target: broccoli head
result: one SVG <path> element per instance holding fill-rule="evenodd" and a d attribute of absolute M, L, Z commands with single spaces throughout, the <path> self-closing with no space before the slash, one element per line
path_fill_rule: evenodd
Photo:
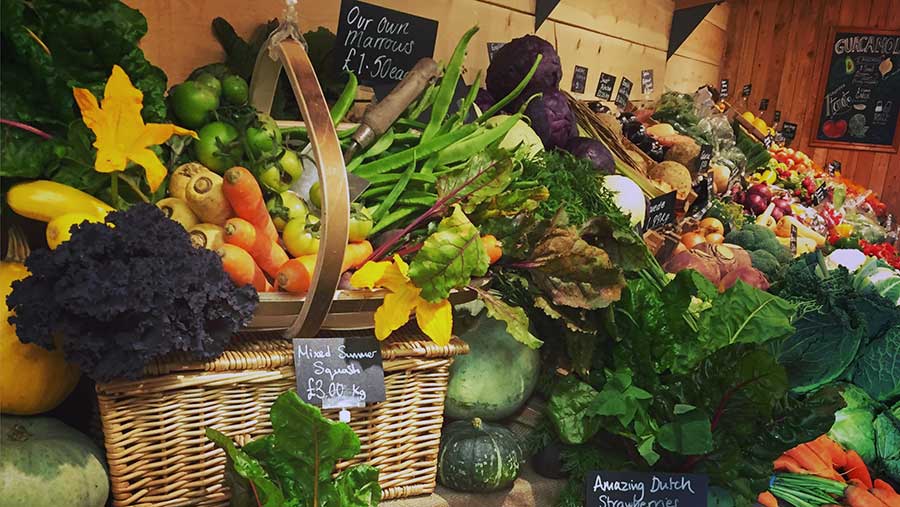
<path fill-rule="evenodd" d="M 792 258 L 788 249 L 779 242 L 774 232 L 770 229 L 764 226 L 756 224 L 748 224 L 738 231 L 732 231 L 726 237 L 726 242 L 735 244 L 749 251 L 764 250 L 773 256 L 779 264 L 785 264 L 791 261 Z"/>
<path fill-rule="evenodd" d="M 760 249 L 750 251 L 750 254 L 752 266 L 762 272 L 771 280 L 775 277 L 780 270 L 781 266 L 776 257 L 766 250 Z"/>

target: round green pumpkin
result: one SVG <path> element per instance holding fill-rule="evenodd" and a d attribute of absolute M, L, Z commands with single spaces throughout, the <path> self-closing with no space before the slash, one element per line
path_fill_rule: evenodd
<path fill-rule="evenodd" d="M 438 463 L 438 480 L 444 487 L 463 492 L 489 492 L 507 487 L 517 478 L 523 458 L 523 453 L 514 434 L 503 426 L 487 423 L 477 418 L 470 421 L 456 421 L 446 426 L 442 435 Z"/>
<path fill-rule="evenodd" d="M 102 455 L 96 446 L 83 434 L 53 418 L 3 416 L 0 420 L 0 432 L 2 436 L 0 443 L 0 491 L 4 492 L 0 503 L 5 506 L 50 507 L 70 506 L 77 507 L 104 507 L 109 491 L 109 482 Z"/>
<path fill-rule="evenodd" d="M 462 329 L 458 336 L 470 346 L 469 354 L 455 357 L 450 369 L 450 378 L 445 403 L 445 415 L 452 419 L 471 419 L 477 417 L 483 420 L 496 421 L 511 415 L 521 408 L 533 391 L 539 374 L 540 360 L 539 352 L 520 343 L 506 331 L 506 323 L 489 317 L 483 312 L 471 322 L 464 318 L 457 319 L 462 324 L 455 329 Z"/>

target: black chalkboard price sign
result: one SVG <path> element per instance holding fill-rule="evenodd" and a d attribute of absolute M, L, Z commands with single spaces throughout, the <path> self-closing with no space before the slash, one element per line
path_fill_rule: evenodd
<path fill-rule="evenodd" d="M 814 205 L 820 204 L 826 200 L 828 194 L 827 187 L 824 181 L 815 191 L 812 197 L 812 201 Z"/>
<path fill-rule="evenodd" d="M 900 30 L 883 30 L 847 27 L 838 27 L 831 30 L 822 67 L 824 71 L 818 90 L 816 112 L 810 146 L 889 152 L 897 152 L 900 141 L 897 131 L 900 120 Z"/>
<path fill-rule="evenodd" d="M 840 161 L 834 160 L 827 165 L 827 169 L 831 175 L 841 171 L 842 165 Z"/>
<path fill-rule="evenodd" d="M 782 136 L 787 140 L 792 140 L 796 137 L 797 129 L 797 124 L 788 122 L 784 122 L 782 129 Z"/>
<path fill-rule="evenodd" d="M 706 175 L 701 177 L 698 183 L 693 186 L 693 190 L 697 195 L 696 199 L 692 202 L 688 211 L 688 215 L 700 217 L 709 209 L 711 202 L 711 197 L 714 196 L 713 181 L 711 175 Z"/>
<path fill-rule="evenodd" d="M 781 114 L 782 114 L 780 110 L 776 110 L 774 114 L 773 122 L 776 123 L 778 123 L 781 119 Z"/>
<path fill-rule="evenodd" d="M 722 79 L 720 83 L 720 87 L 719 92 L 721 100 L 727 97 L 728 97 L 729 89 L 729 80 L 727 79 Z"/>
<path fill-rule="evenodd" d="M 767 134 L 763 139 L 763 143 L 766 149 L 769 149 L 772 145 L 774 140 L 772 135 L 771 134 Z"/>
<path fill-rule="evenodd" d="M 759 109 L 762 113 L 762 111 L 766 111 L 769 105 L 769 99 L 767 98 L 763 98 L 760 102 Z"/>
<path fill-rule="evenodd" d="M 588 73 L 588 68 L 581 66 L 576 65 L 574 68 L 573 76 L 572 80 L 571 91 L 577 93 L 584 93 L 586 86 L 587 79 Z"/>
<path fill-rule="evenodd" d="M 614 86 L 617 76 L 605 73 L 601 73 L 597 88 L 594 96 L 601 100 L 610 100 L 612 96 Z"/>
<path fill-rule="evenodd" d="M 644 227 L 644 231 L 658 229 L 675 222 L 676 192 L 673 192 L 651 199 L 648 204 Z"/>
<path fill-rule="evenodd" d="M 746 98 L 750 96 L 751 94 L 752 88 L 752 84 L 748 84 L 743 86 L 742 91 L 742 97 Z"/>
<path fill-rule="evenodd" d="M 379 343 L 374 336 L 355 337 L 299 339 L 293 339 L 294 358 L 298 392 L 304 401 L 326 408 L 348 408 L 386 400 L 382 360 Z"/>
<path fill-rule="evenodd" d="M 709 167 L 713 153 L 713 149 L 712 145 L 706 144 L 702 144 L 700 148 L 700 152 L 698 157 L 697 168 L 697 172 L 701 174 L 705 173 Z"/>
<path fill-rule="evenodd" d="M 649 95 L 653 93 L 654 89 L 654 78 L 653 69 L 646 69 L 641 71 L 641 89 L 643 95 Z"/>
<path fill-rule="evenodd" d="M 620 108 L 625 108 L 629 100 L 630 94 L 633 87 L 633 83 L 627 78 L 623 76 L 620 82 L 615 101 L 615 104 Z"/>
<path fill-rule="evenodd" d="M 339 72 L 350 71 L 355 72 L 361 84 L 370 85 L 399 82 L 404 76 L 421 58 L 433 56 L 438 25 L 436 21 L 377 6 L 354 0 L 342 0 L 336 37 L 334 61 Z"/>
<path fill-rule="evenodd" d="M 647 507 L 707 507 L 708 496 L 708 477 L 704 475 L 625 472 L 589 472 L 585 478 L 585 507 L 596 507 L 640 506 Z"/>

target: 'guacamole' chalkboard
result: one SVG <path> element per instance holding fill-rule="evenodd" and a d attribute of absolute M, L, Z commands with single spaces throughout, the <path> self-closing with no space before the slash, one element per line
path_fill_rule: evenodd
<path fill-rule="evenodd" d="M 822 81 L 819 87 L 817 111 L 809 145 L 847 149 L 896 152 L 900 143 L 897 134 L 900 105 L 900 31 L 880 30 L 861 28 L 838 27 L 832 30 L 828 43 Z"/>
<path fill-rule="evenodd" d="M 439 22 L 355 0 L 342 0 L 336 39 L 334 61 L 339 71 L 353 71 L 361 84 L 370 85 L 399 82 L 404 76 L 421 58 L 433 56 Z"/>

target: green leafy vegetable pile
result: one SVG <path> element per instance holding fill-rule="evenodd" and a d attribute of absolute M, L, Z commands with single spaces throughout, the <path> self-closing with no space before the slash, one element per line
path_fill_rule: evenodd
<path fill-rule="evenodd" d="M 852 385 L 846 385 L 842 394 L 847 406 L 835 414 L 835 423 L 827 435 L 844 447 L 856 451 L 873 472 L 873 477 L 881 477 L 900 482 L 900 400 L 891 407 L 872 399 L 861 389 Z"/>
<path fill-rule="evenodd" d="M 763 272 L 770 281 L 777 280 L 783 266 L 791 261 L 792 257 L 789 250 L 779 242 L 774 232 L 769 228 L 756 224 L 749 224 L 738 230 L 732 230 L 726 237 L 727 242 L 741 247 L 749 252 L 753 267 Z"/>
<path fill-rule="evenodd" d="M 7 304 L 16 314 L 9 322 L 16 325 L 19 340 L 51 349 L 55 347 L 54 337 L 58 337 L 66 358 L 95 380 L 104 381 L 119 377 L 138 377 L 148 362 L 169 352 L 188 352 L 206 360 L 218 356 L 238 330 L 249 322 L 259 298 L 252 286 L 237 288 L 223 271 L 220 258 L 210 250 L 194 248 L 186 231 L 151 204 L 140 204 L 126 211 L 109 213 L 106 224 L 84 223 L 75 227 L 71 238 L 52 251 L 40 250 L 33 252 L 25 262 L 32 276 L 15 283 Z"/>
<path fill-rule="evenodd" d="M 96 97 L 102 97 L 104 86 L 114 64 L 121 66 L 144 95 L 142 115 L 147 122 L 162 122 L 166 116 L 165 95 L 166 77 L 163 71 L 147 62 L 138 44 L 147 31 L 147 21 L 141 13 L 116 0 L 83 0 L 76 2 L 57 0 L 3 0 L 0 27 L 0 49 L 3 71 L 0 81 L 0 105 L 4 119 L 24 123 L 54 137 L 50 140 L 8 125 L 0 125 L 0 173 L 5 187 L 19 179 L 52 179 L 96 195 L 109 186 L 110 177 L 94 171 L 93 137 L 82 122 L 72 94 L 72 87 L 88 88 Z"/>
<path fill-rule="evenodd" d="M 332 479 L 332 474 L 338 461 L 352 458 L 360 452 L 360 440 L 348 424 L 325 419 L 318 408 L 302 401 L 295 391 L 288 391 L 279 396 L 271 407 L 270 416 L 273 433 L 253 440 L 239 448 L 225 435 L 211 428 L 206 429 L 206 436 L 226 452 L 230 462 L 225 476 L 232 493 L 231 507 L 376 507 L 381 499 L 381 489 L 378 483 L 378 469 L 366 464 L 358 464 L 347 468 Z"/>
<path fill-rule="evenodd" d="M 698 128 L 700 119 L 695 111 L 693 95 L 670 91 L 663 94 L 657 104 L 653 116 L 655 120 L 672 125 L 675 130 L 682 134 L 687 135 L 706 144 L 710 144 L 707 133 Z"/>

